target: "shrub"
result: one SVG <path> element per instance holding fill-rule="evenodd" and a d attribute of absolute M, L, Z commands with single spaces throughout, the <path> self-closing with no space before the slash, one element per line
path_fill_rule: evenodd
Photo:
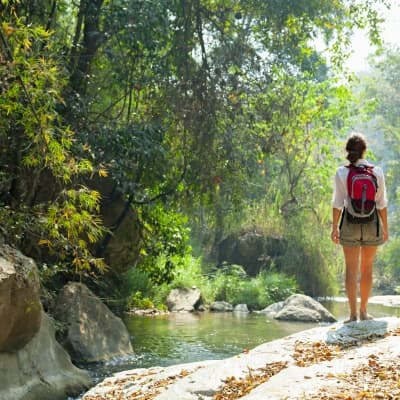
<path fill-rule="evenodd" d="M 284 300 L 291 295 L 299 291 L 298 285 L 294 276 L 290 277 L 282 273 L 275 272 L 271 272 L 263 271 L 259 276 L 260 285 L 264 288 L 264 292 L 260 291 L 261 293 L 260 303 L 263 309 L 267 305 Z"/>
<path fill-rule="evenodd" d="M 204 265 L 201 258 L 195 258 L 187 255 L 175 270 L 173 282 L 153 286 L 147 273 L 133 268 L 123 276 L 123 286 L 121 291 L 125 299 L 125 304 L 129 309 L 134 307 L 142 309 L 156 307 L 160 309 L 165 307 L 166 299 L 172 288 L 195 287 L 199 288 L 205 301 L 209 303 L 216 300 L 229 302 L 234 305 L 241 304 L 246 304 L 250 310 L 259 310 L 272 303 L 283 300 L 299 290 L 295 277 L 289 277 L 283 273 L 264 271 L 256 277 L 249 278 L 241 266 L 237 265 L 225 265 L 207 276 L 203 271 L 209 267 Z"/>
<path fill-rule="evenodd" d="M 142 292 L 138 291 L 133 294 L 127 298 L 126 304 L 129 310 L 135 308 L 140 309 L 149 309 L 154 308 L 154 305 L 152 301 L 148 298 L 147 297 L 143 298 Z"/>
<path fill-rule="evenodd" d="M 214 289 L 214 296 L 215 300 L 224 300 L 234 305 L 239 304 L 246 304 L 250 310 L 261 309 L 272 303 L 285 299 L 295 292 L 298 292 L 298 286 L 294 277 L 289 277 L 282 273 L 264 271 L 257 276 L 252 278 L 245 277 L 237 271 L 241 271 L 236 268 L 231 269 L 232 273 L 227 273 L 227 269 L 217 272 L 211 284 Z"/>
<path fill-rule="evenodd" d="M 150 294 L 152 290 L 152 285 L 148 273 L 145 272 L 136 268 L 131 268 L 126 272 L 121 275 L 121 284 L 120 291 L 122 297 L 128 297 L 135 293 L 139 292 L 146 295 Z"/>

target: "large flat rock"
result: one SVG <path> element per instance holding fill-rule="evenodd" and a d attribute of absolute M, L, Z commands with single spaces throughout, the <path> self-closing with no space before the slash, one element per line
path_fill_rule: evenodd
<path fill-rule="evenodd" d="M 242 398 L 248 400 L 322 398 L 321 391 L 341 389 L 338 381 L 340 374 L 349 373 L 377 354 L 385 354 L 397 358 L 400 354 L 400 318 L 391 317 L 353 323 L 345 325 L 341 323 L 318 327 L 260 345 L 252 350 L 224 360 L 199 362 L 162 368 L 136 369 L 117 374 L 93 388 L 84 396 L 82 400 L 98 400 L 116 398 L 140 399 L 144 396 L 157 400 L 201 400 Z M 348 385 L 347 381 L 342 385 Z"/>

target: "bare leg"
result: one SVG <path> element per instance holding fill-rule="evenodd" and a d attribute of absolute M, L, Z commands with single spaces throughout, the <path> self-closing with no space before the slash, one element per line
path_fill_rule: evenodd
<path fill-rule="evenodd" d="M 356 246 L 343 246 L 346 268 L 346 274 L 345 283 L 347 295 L 349 303 L 350 312 L 350 316 L 348 320 L 344 321 L 346 323 L 358 320 L 357 319 L 357 278 L 359 265 L 360 253 L 360 247 Z"/>
<path fill-rule="evenodd" d="M 360 270 L 361 274 L 360 281 L 360 319 L 362 320 L 371 319 L 367 312 L 367 305 L 371 290 L 372 284 L 372 280 L 373 264 L 374 260 L 377 250 L 377 246 L 365 246 L 361 248 L 361 255 Z"/>

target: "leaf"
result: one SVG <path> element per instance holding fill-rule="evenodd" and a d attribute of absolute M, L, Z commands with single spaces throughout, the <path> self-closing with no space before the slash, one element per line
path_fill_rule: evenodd
<path fill-rule="evenodd" d="M 108 171 L 102 168 L 100 168 L 98 172 L 99 176 L 103 177 L 107 177 L 108 175 Z"/>
<path fill-rule="evenodd" d="M 2 28 L 5 34 L 8 36 L 12 35 L 15 31 L 15 28 L 11 26 L 11 25 L 4 21 L 2 24 Z"/>
<path fill-rule="evenodd" d="M 52 242 L 50 240 L 46 239 L 40 239 L 38 242 L 39 245 L 42 246 L 46 246 L 50 247 L 52 244 Z"/>

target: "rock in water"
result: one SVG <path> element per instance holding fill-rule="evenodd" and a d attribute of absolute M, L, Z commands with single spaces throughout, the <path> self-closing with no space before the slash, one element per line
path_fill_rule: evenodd
<path fill-rule="evenodd" d="M 336 318 L 324 307 L 320 303 L 308 296 L 301 294 L 294 294 L 285 300 L 282 304 L 281 310 L 277 312 L 274 318 L 280 320 L 311 322 L 336 322 Z"/>
<path fill-rule="evenodd" d="M 201 291 L 197 288 L 182 288 L 180 289 L 172 289 L 167 299 L 167 305 L 169 311 L 182 311 L 191 312 L 196 310 L 201 303 Z"/>
<path fill-rule="evenodd" d="M 69 282 L 62 290 L 59 294 L 56 300 L 55 315 L 56 319 L 66 324 L 67 328 L 65 334 L 62 339 L 62 343 L 69 353 L 73 360 L 81 362 L 97 362 L 104 361 L 117 356 L 133 353 L 133 351 L 128 331 L 122 320 L 113 314 L 103 302 L 83 284 L 76 282 Z"/>

